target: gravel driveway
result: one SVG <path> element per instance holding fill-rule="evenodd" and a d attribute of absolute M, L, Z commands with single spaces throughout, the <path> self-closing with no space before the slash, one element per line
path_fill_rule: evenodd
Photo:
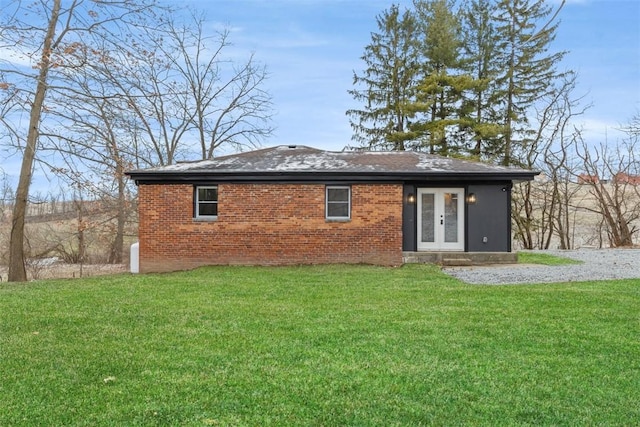
<path fill-rule="evenodd" d="M 469 284 L 515 284 L 548 283 L 620 279 L 637 279 L 640 285 L 640 249 L 581 249 L 577 250 L 554 250 L 540 251 L 549 254 L 580 260 L 582 264 L 559 266 L 550 266 L 527 264 L 518 264 L 464 267 L 443 267 L 442 271 Z"/>

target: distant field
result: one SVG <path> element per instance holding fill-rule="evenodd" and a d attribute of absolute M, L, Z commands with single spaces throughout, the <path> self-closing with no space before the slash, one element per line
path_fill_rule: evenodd
<path fill-rule="evenodd" d="M 570 183 L 566 188 L 571 200 L 568 210 L 568 217 L 570 221 L 569 233 L 574 248 L 591 247 L 599 248 L 609 246 L 606 227 L 602 220 L 602 216 L 598 212 L 599 208 L 591 186 L 582 184 Z M 536 216 L 540 216 L 543 211 L 548 212 L 549 207 L 544 208 L 544 204 L 549 202 L 549 197 L 543 195 L 550 190 L 550 183 L 546 177 L 542 175 L 536 178 L 534 182 L 531 203 Z M 626 208 L 630 210 L 627 215 L 631 217 L 630 213 L 633 209 L 634 204 L 640 203 L 640 194 L 634 185 L 628 185 L 624 189 Z M 614 184 L 610 182 L 602 185 L 612 196 L 616 191 Z M 551 240 L 550 245 L 551 250 L 559 248 L 559 241 L 555 235 Z M 636 219 L 631 222 L 631 226 L 640 227 L 640 220 Z M 514 240 L 514 248 L 520 248 L 520 243 Z M 637 235 L 633 242 L 640 244 Z M 538 227 L 533 227 L 534 236 Z M 623 187 L 619 187 L 617 191 L 623 191 Z"/>
<path fill-rule="evenodd" d="M 116 227 L 115 214 L 108 205 L 100 201 L 82 201 L 82 228 L 78 227 L 78 210 L 74 202 L 68 201 L 58 203 L 43 202 L 30 204 L 27 214 L 25 228 L 26 242 L 27 274 L 28 280 L 80 277 L 109 273 L 118 270 L 118 267 L 107 265 L 110 249 L 114 240 Z M 9 257 L 8 251 L 11 228 L 11 217 L 12 205 L 0 206 L 0 281 L 6 280 Z M 129 246 L 137 240 L 137 216 L 134 208 L 129 208 L 124 236 L 124 264 L 128 264 Z M 83 229 L 83 243 L 85 251 L 84 265 L 80 266 L 79 229 Z M 54 265 L 43 265 L 40 261 L 46 262 L 55 258 L 60 261 Z"/>
<path fill-rule="evenodd" d="M 215 267 L 182 273 L 132 276 L 125 274 L 84 279 L 0 285 L 0 425 L 130 426 L 135 425 L 252 426 L 275 425 L 379 426 L 438 425 L 636 425 L 640 419 L 640 373 L 638 362 L 640 351 L 640 283 L 634 280 L 553 285 L 487 287 L 465 285 L 427 265 L 409 265 L 399 268 L 356 266 L 328 266 L 273 268 Z"/>

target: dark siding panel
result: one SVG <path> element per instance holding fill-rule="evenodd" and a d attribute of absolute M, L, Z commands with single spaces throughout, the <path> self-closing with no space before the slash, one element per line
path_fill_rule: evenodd
<path fill-rule="evenodd" d="M 469 204 L 467 214 L 467 250 L 471 252 L 510 252 L 511 248 L 510 203 L 510 189 L 511 185 L 508 181 L 499 184 L 473 185 L 468 185 L 468 193 L 475 193 L 477 200 L 475 204 Z"/>
<path fill-rule="evenodd" d="M 410 194 L 416 195 L 416 189 L 415 185 L 404 185 L 403 192 L 403 251 L 417 251 L 416 234 L 416 203 L 409 203 L 408 198 Z"/>

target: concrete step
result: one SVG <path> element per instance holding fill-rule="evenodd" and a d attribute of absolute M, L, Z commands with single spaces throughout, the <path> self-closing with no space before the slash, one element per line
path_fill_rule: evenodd
<path fill-rule="evenodd" d="M 483 265 L 494 264 L 508 264 L 517 263 L 517 253 L 513 252 L 509 253 L 503 252 L 413 252 L 405 251 L 403 254 L 403 263 L 426 263 L 453 266 Z"/>
<path fill-rule="evenodd" d="M 443 258 L 441 262 L 442 266 L 469 266 L 473 265 L 473 263 L 471 259 L 467 258 Z"/>

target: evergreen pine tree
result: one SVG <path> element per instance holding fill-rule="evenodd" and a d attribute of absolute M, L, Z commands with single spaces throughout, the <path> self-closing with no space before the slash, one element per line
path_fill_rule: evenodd
<path fill-rule="evenodd" d="M 466 136 L 469 143 L 469 151 L 471 155 L 479 159 L 492 160 L 499 156 L 501 147 L 499 142 L 502 135 L 502 128 L 499 111 L 501 101 L 495 80 L 499 76 L 500 71 L 494 58 L 497 52 L 497 35 L 494 27 L 492 14 L 495 9 L 495 3 L 490 0 L 472 0 L 461 9 L 463 32 L 463 69 L 475 79 L 476 85 L 468 92 L 463 102 L 463 115 L 466 119 L 461 130 Z"/>
<path fill-rule="evenodd" d="M 502 149 L 502 164 L 507 165 L 518 163 L 519 149 L 526 149 L 530 141 L 529 137 L 531 133 L 527 116 L 534 103 L 552 90 L 555 82 L 562 76 L 555 68 L 566 52 L 547 53 L 554 38 L 559 22 L 553 22 L 554 17 L 549 17 L 553 9 L 542 0 L 500 0 L 497 4 L 497 11 L 495 17 L 497 33 L 499 37 L 497 61 L 503 72 L 496 81 L 500 88 L 500 95 L 504 102 L 501 117 L 503 128 L 504 145 Z"/>
<path fill-rule="evenodd" d="M 355 100 L 364 103 L 363 109 L 352 109 L 347 111 L 354 134 L 352 139 L 360 143 L 363 149 L 405 150 L 410 142 L 418 135 L 409 130 L 409 121 L 414 114 L 407 108 L 414 100 L 416 79 L 418 75 L 417 25 L 413 16 L 407 9 L 402 13 L 396 4 L 390 8 L 377 17 L 378 33 L 372 33 L 370 44 L 366 46 L 364 54 L 361 59 L 366 63 L 366 68 L 361 76 L 354 72 L 354 89 L 348 91 Z"/>
<path fill-rule="evenodd" d="M 413 106 L 418 111 L 426 112 L 427 120 L 413 124 L 413 129 L 423 133 L 430 152 L 447 156 L 455 154 L 467 154 L 466 142 L 460 136 L 459 129 L 469 126 L 470 122 L 463 101 L 467 92 L 475 88 L 478 82 L 462 68 L 461 53 L 462 41 L 460 20 L 454 10 L 452 0 L 417 0 L 414 4 L 420 21 L 424 29 L 424 37 L 422 41 L 423 54 L 425 58 L 424 69 L 424 77 L 417 87 L 417 103 Z"/>

